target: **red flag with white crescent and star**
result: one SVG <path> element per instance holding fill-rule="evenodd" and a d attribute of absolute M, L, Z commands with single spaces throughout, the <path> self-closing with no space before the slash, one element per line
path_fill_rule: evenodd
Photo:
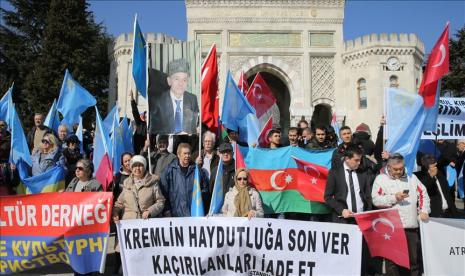
<path fill-rule="evenodd" d="M 238 87 L 238 88 L 242 91 L 244 95 L 246 95 L 249 89 L 249 88 L 248 84 L 247 79 L 243 70 L 241 70 L 241 74 L 238 83 L 237 81 Z"/>
<path fill-rule="evenodd" d="M 400 266 L 410 268 L 408 249 L 406 236 L 400 217 L 398 210 L 394 208 L 386 209 L 366 212 L 362 213 L 355 213 L 354 217 L 367 243 L 371 256 L 376 256 L 383 257 L 390 260 Z"/>
<path fill-rule="evenodd" d="M 206 125 L 213 133 L 217 133 L 218 127 L 219 108 L 218 87 L 218 68 L 216 50 L 216 44 L 213 44 L 210 51 L 202 65 L 201 72 L 201 113 L 202 123 Z"/>
<path fill-rule="evenodd" d="M 446 27 L 432 50 L 428 59 L 428 61 L 419 90 L 419 94 L 423 97 L 424 101 L 424 106 L 428 108 L 432 107 L 435 103 L 437 90 L 438 80 L 440 80 L 443 76 L 449 72 L 449 23 L 447 23 Z"/>
<path fill-rule="evenodd" d="M 324 202 L 324 193 L 328 176 L 329 171 L 326 167 L 322 166 L 302 160 L 292 156 L 292 157 L 296 163 L 298 168 L 301 172 L 305 173 L 305 178 L 310 180 L 310 186 L 307 181 L 299 181 L 299 190 L 308 191 L 306 190 L 312 191 L 311 199 L 308 200 L 314 200 Z"/>
<path fill-rule="evenodd" d="M 258 139 L 259 147 L 261 147 L 265 148 L 269 146 L 269 142 L 267 138 L 269 132 L 272 128 L 272 118 L 271 115 L 263 127 L 261 131 Z"/>
<path fill-rule="evenodd" d="M 255 108 L 256 112 L 257 118 L 259 118 L 265 113 L 276 103 L 276 99 L 273 94 L 271 90 L 266 83 L 260 74 L 261 73 L 257 73 L 247 93 L 246 97 L 249 103 Z"/>

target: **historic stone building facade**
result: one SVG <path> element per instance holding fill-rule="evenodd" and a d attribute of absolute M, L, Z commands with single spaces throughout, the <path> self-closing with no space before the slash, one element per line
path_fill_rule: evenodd
<path fill-rule="evenodd" d="M 368 123 L 373 132 L 377 128 L 383 109 L 383 87 L 395 86 L 414 93 L 420 85 L 424 50 L 422 42 L 413 34 L 372 34 L 350 41 L 343 42 L 344 2 L 340 0 L 186 0 L 186 8 L 188 27 L 188 40 L 200 40 L 202 44 L 202 53 L 205 57 L 213 41 L 217 45 L 220 73 L 220 100 L 224 91 L 224 81 L 228 70 L 238 79 L 241 71 L 244 71 L 250 83 L 257 71 L 263 75 L 277 99 L 281 127 L 286 128 L 297 123 L 303 117 L 315 124 L 328 123 L 332 113 L 336 113 L 338 121 L 353 127 L 362 122 Z M 133 84 L 127 84 L 127 78 L 131 76 L 129 63 L 130 55 L 123 61 L 120 52 L 131 48 L 132 39 L 127 39 L 128 35 L 120 35 L 114 46 L 114 61 L 110 78 L 112 95 L 117 95 L 120 99 Z M 117 75 L 118 85 L 111 79 Z"/>

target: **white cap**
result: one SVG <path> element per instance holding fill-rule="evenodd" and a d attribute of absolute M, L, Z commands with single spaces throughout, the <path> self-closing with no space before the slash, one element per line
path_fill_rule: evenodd
<path fill-rule="evenodd" d="M 134 155 L 130 161 L 130 165 L 131 169 L 134 165 L 134 164 L 138 163 L 143 164 L 145 170 L 147 166 L 147 162 L 145 158 L 146 157 L 144 157 L 140 155 L 135 155 L 135 157 Z"/>

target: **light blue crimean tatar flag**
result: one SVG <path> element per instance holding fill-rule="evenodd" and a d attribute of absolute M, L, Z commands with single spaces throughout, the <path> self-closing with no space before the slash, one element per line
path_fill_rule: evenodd
<path fill-rule="evenodd" d="M 65 75 L 57 103 L 57 110 L 64 116 L 62 123 L 64 123 L 70 127 L 79 122 L 79 116 L 88 108 L 92 106 L 96 105 L 96 99 L 84 88 L 80 84 L 74 80 L 68 70 L 66 70 Z"/>
<path fill-rule="evenodd" d="M 96 115 L 96 124 L 94 137 L 93 152 L 93 162 L 94 168 L 96 171 L 99 167 L 104 155 L 109 153 L 109 145 L 108 147 L 109 141 L 109 136 L 108 134 L 103 127 L 103 125 L 101 117 L 98 111 L 97 107 L 95 107 Z"/>
<path fill-rule="evenodd" d="M 106 132 L 107 133 L 111 134 L 112 132 L 112 127 L 115 116 L 116 113 L 119 116 L 119 113 L 118 103 L 116 102 L 115 106 L 112 108 L 103 121 L 103 127 L 105 128 Z M 118 120 L 119 118 L 118 116 Z"/>
<path fill-rule="evenodd" d="M 16 165 L 18 169 L 21 178 L 27 177 L 27 166 L 32 167 L 32 162 L 25 134 L 24 133 L 22 125 L 18 115 L 16 109 L 10 100 L 8 107 L 8 120 L 7 122 L 9 130 L 11 134 L 11 148 L 10 153 L 9 162 Z"/>
<path fill-rule="evenodd" d="M 224 161 L 220 160 L 218 166 L 214 184 L 211 201 L 209 211 L 209 215 L 212 216 L 210 215 L 221 213 L 221 209 L 223 205 L 224 200 L 223 181 L 223 162 Z"/>
<path fill-rule="evenodd" d="M 109 149 L 109 155 L 112 165 L 114 176 L 118 173 L 121 166 L 121 162 L 120 157 L 125 151 L 125 147 L 124 143 L 123 138 L 122 128 L 119 123 L 119 117 L 118 113 L 114 113 L 113 116 L 114 117 L 111 131 L 111 135 Z"/>
<path fill-rule="evenodd" d="M 77 129 L 76 130 L 75 134 L 80 142 L 80 152 L 83 156 L 85 154 L 83 142 L 83 127 L 82 118 L 83 117 L 79 116 L 79 124 Z"/>
<path fill-rule="evenodd" d="M 8 121 L 8 109 L 10 101 L 12 104 L 12 96 L 13 84 L 7 91 L 4 95 L 0 100 L 0 120 L 2 120 L 6 122 Z"/>
<path fill-rule="evenodd" d="M 205 214 L 203 202 L 202 197 L 200 182 L 200 175 L 199 168 L 196 164 L 195 168 L 194 181 L 192 193 L 191 212 L 191 217 L 203 217 Z"/>
<path fill-rule="evenodd" d="M 46 126 L 50 128 L 56 132 L 57 133 L 60 125 L 60 121 L 59 114 L 56 107 L 56 99 L 54 99 L 53 103 L 45 119 L 44 124 Z"/>
<path fill-rule="evenodd" d="M 133 62 L 132 73 L 136 88 L 143 97 L 146 98 L 147 76 L 147 66 L 146 43 L 137 20 L 137 16 L 136 14 L 134 23 L 133 46 Z"/>
<path fill-rule="evenodd" d="M 124 119 L 120 122 L 120 126 L 122 130 L 123 135 L 123 139 L 124 147 L 126 152 L 134 153 L 133 138 L 133 131 L 130 126 L 127 118 L 125 114 Z"/>
<path fill-rule="evenodd" d="M 389 127 L 389 131 L 387 135 L 387 141 L 385 149 L 392 154 L 393 153 L 400 153 L 405 159 L 405 166 L 409 175 L 413 174 L 413 169 L 415 165 L 416 156 L 420 143 L 421 136 L 426 117 L 426 112 L 423 105 L 423 98 L 417 94 L 407 92 L 397 89 L 393 89 L 391 88 L 388 95 L 386 95 L 386 120 Z"/>
<path fill-rule="evenodd" d="M 255 109 L 251 106 L 244 95 L 234 81 L 230 72 L 228 72 L 222 110 L 221 119 L 222 124 L 227 128 L 239 132 L 239 140 L 247 143 L 250 145 L 257 143 L 260 132 L 259 123 L 257 118 Z"/>

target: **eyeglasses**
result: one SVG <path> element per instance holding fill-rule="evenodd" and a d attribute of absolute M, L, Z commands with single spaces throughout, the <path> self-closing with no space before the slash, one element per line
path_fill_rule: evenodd
<path fill-rule="evenodd" d="M 50 144 L 50 141 L 45 139 L 43 139 L 40 141 L 44 144 Z"/>
<path fill-rule="evenodd" d="M 82 171 L 84 170 L 84 168 L 79 166 L 75 168 L 77 169 L 75 170 Z"/>
<path fill-rule="evenodd" d="M 238 180 L 236 181 L 246 181 L 249 179 L 240 177 L 236 179 Z"/>

